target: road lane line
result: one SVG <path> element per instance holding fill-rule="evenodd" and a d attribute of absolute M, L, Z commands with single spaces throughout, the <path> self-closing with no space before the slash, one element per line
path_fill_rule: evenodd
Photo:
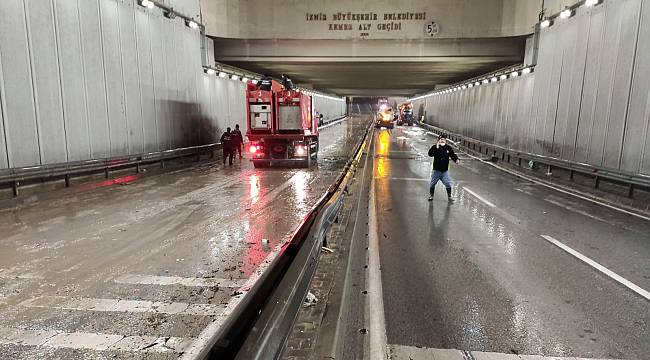
<path fill-rule="evenodd" d="M 650 292 L 642 288 L 626 279 L 603 266 L 591 259 L 554 238 L 548 235 L 540 235 L 546 240 L 582 261 L 604 274 L 645 298 L 646 300 L 650 300 Z"/>
<path fill-rule="evenodd" d="M 557 185 L 552 185 L 534 178 L 503 167 L 489 161 L 487 161 L 463 151 L 467 155 L 472 158 L 509 174 L 546 187 L 562 193 L 576 197 L 601 206 L 646 220 L 650 221 L 650 217 L 646 216 L 621 208 L 603 202 L 590 197 L 589 195 L 573 189 L 568 190 Z"/>
<path fill-rule="evenodd" d="M 269 253 L 238 291 L 238 295 L 232 297 L 223 309 L 223 311 L 207 326 L 184 352 L 181 360 L 193 360 L 202 352 L 204 348 L 211 345 L 212 339 L 216 337 L 219 332 L 223 327 L 229 316 L 235 310 L 251 289 L 277 256 L 281 253 L 282 249 L 287 243 L 286 241 L 279 244 Z"/>
<path fill-rule="evenodd" d="M 246 281 L 246 279 L 234 279 L 212 278 L 192 278 L 172 276 L 138 275 L 140 274 L 129 274 L 117 278 L 113 281 L 117 283 L 139 285 L 159 285 L 163 286 L 174 285 L 180 285 L 190 287 L 211 287 L 216 286 L 226 288 L 240 288 Z"/>
<path fill-rule="evenodd" d="M 612 225 L 606 220 L 597 216 L 593 215 L 581 210 L 569 205 L 566 205 L 558 201 L 552 199 L 546 198 L 542 199 L 547 202 L 570 211 L 593 219 L 599 221 L 607 223 L 608 225 Z"/>
<path fill-rule="evenodd" d="M 203 316 L 212 316 L 221 314 L 225 308 L 225 305 L 209 304 L 192 304 L 176 302 L 157 302 L 138 300 L 125 300 L 93 298 L 68 298 L 60 296 L 42 296 L 22 301 L 19 306 L 34 308 L 48 308 L 68 310 L 105 312 L 118 312 L 141 313 L 148 312 L 155 313 Z"/>
<path fill-rule="evenodd" d="M 127 336 L 114 334 L 79 332 L 64 332 L 52 330 L 31 330 L 15 328 L 0 328 L 0 344 L 9 344 L 21 346 L 27 346 L 78 349 L 87 349 L 95 351 L 151 352 L 167 352 L 182 353 L 194 339 L 190 338 L 147 336 Z"/>
<path fill-rule="evenodd" d="M 494 208 L 497 206 L 492 203 L 484 198 L 473 191 L 466 187 L 463 187 L 463 189 L 467 192 L 472 195 L 479 200 L 489 206 Z"/>
<path fill-rule="evenodd" d="M 390 344 L 391 359 L 396 360 L 443 360 L 466 360 L 465 353 L 470 358 L 477 360 L 576 360 L 576 357 L 564 357 L 536 355 L 526 355 L 507 353 L 486 352 L 478 351 L 464 351 L 453 349 L 440 349 L 402 345 Z M 582 360 L 590 360 L 586 358 L 579 358 Z"/>
<path fill-rule="evenodd" d="M 378 232 L 376 208 L 375 187 L 375 180 L 373 176 L 370 190 L 368 232 L 369 239 L 368 280 L 369 342 L 369 359 L 375 360 L 388 359 L 387 336 L 384 309 L 380 262 Z M 373 173 L 374 171 L 374 160 L 373 162 Z"/>

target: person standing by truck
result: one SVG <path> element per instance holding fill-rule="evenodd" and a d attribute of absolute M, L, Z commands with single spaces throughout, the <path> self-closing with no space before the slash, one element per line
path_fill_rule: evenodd
<path fill-rule="evenodd" d="M 233 157 L 237 152 L 239 156 L 239 160 L 243 158 L 242 153 L 243 143 L 244 141 L 242 133 L 240 129 L 239 124 L 235 124 L 235 128 L 232 132 L 233 150 Z"/>
<path fill-rule="evenodd" d="M 430 184 L 430 196 L 427 200 L 432 201 L 433 199 L 435 187 L 438 181 L 442 181 L 446 189 L 449 203 L 453 203 L 454 201 L 452 197 L 452 180 L 449 171 L 449 163 L 450 159 L 456 163 L 458 163 L 459 159 L 451 147 L 447 143 L 447 138 L 445 134 L 440 135 L 436 144 L 431 147 L 428 152 L 428 155 L 433 158 L 431 179 Z"/>
<path fill-rule="evenodd" d="M 222 145 L 223 153 L 223 164 L 225 167 L 227 157 L 229 160 L 229 165 L 233 165 L 233 140 L 231 130 L 229 126 L 226 131 L 221 135 L 220 141 Z"/>
<path fill-rule="evenodd" d="M 260 78 L 262 79 L 258 82 L 258 86 L 260 90 L 267 91 L 271 91 L 272 87 L 272 79 L 266 74 L 265 74 Z"/>

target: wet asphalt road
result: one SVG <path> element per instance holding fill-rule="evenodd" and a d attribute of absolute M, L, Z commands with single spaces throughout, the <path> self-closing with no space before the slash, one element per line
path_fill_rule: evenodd
<path fill-rule="evenodd" d="M 427 202 L 430 161 L 426 153 L 434 138 L 421 130 L 401 127 L 391 131 L 376 131 L 374 170 L 381 278 L 388 345 L 554 356 L 648 359 L 650 351 L 650 302 L 544 239 L 541 235 L 550 236 L 646 290 L 650 290 L 650 222 L 543 187 L 507 174 L 462 154 L 460 165 L 451 164 L 456 203 L 449 206 L 442 183 L 438 185 L 434 202 Z"/>
<path fill-rule="evenodd" d="M 255 169 L 248 160 L 223 169 L 220 162 L 200 164 L 190 168 L 142 178 L 126 175 L 118 186 L 110 182 L 95 183 L 63 191 L 50 200 L 33 202 L 16 208 L 0 209 L 0 359 L 29 359 L 134 358 L 161 359 L 176 358 L 187 349 L 206 326 L 225 317 L 234 301 L 242 297 L 234 291 L 250 285 L 339 173 L 367 126 L 367 116 L 354 116 L 348 120 L 322 131 L 318 165 L 310 169 Z"/>

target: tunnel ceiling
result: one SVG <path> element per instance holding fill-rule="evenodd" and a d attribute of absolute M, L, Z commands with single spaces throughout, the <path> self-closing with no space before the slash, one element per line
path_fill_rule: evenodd
<path fill-rule="evenodd" d="M 285 72 L 296 83 L 327 92 L 347 96 L 408 96 L 432 90 L 435 86 L 453 83 L 511 65 L 523 62 L 525 37 L 509 38 L 472 39 L 437 41 L 374 41 L 314 40 L 310 41 L 215 39 L 215 60 L 245 69 L 278 77 Z"/>
<path fill-rule="evenodd" d="M 496 61 L 463 60 L 443 63 L 427 62 L 384 62 L 376 63 L 347 61 L 349 62 L 325 63 L 321 62 L 307 63 L 288 63 L 258 62 L 254 63 L 240 62 L 231 62 L 232 65 L 260 73 L 266 73 L 279 78 L 282 73 L 289 74 L 293 81 L 298 84 L 305 84 L 319 90 L 346 96 L 408 96 L 427 91 L 432 90 L 435 84 L 449 84 L 516 63 L 512 61 Z"/>

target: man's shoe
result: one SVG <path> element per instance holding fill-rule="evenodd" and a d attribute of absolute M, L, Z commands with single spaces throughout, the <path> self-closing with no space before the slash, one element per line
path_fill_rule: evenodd
<path fill-rule="evenodd" d="M 448 202 L 453 204 L 455 201 L 452 197 L 448 197 Z"/>
<path fill-rule="evenodd" d="M 428 201 L 432 201 L 433 200 L 433 196 L 430 196 L 428 199 Z"/>

